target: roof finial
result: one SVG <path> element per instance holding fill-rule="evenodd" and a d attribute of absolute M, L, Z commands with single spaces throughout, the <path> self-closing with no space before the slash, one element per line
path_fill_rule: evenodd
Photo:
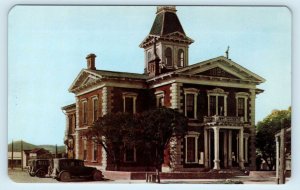
<path fill-rule="evenodd" d="M 169 6 L 157 6 L 157 10 L 156 14 L 157 14 L 164 11 L 169 12 L 173 12 L 174 14 L 177 10 L 176 11 L 176 6 L 172 6 L 168 5 Z"/>
<path fill-rule="evenodd" d="M 225 51 L 226 57 L 228 60 L 229 58 L 229 50 L 230 46 L 228 46 L 226 52 Z"/>

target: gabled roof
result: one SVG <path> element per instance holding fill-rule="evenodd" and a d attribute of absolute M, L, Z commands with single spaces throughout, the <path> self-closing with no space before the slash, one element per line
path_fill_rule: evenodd
<path fill-rule="evenodd" d="M 85 85 L 92 85 L 104 79 L 109 78 L 113 78 L 137 80 L 146 80 L 148 76 L 144 74 L 133 73 L 125 72 L 119 72 L 102 70 L 98 70 L 82 69 L 81 71 L 73 82 L 69 88 L 69 91 L 72 92 L 78 87 Z"/>
<path fill-rule="evenodd" d="M 258 75 L 245 68 L 233 61 L 223 56 L 221 56 L 211 59 L 198 63 L 179 69 L 173 72 L 177 74 L 196 75 L 200 75 L 204 73 L 204 72 L 214 68 L 218 68 L 228 73 L 228 76 L 232 75 L 232 76 L 242 80 L 246 80 L 254 82 L 261 83 L 265 82 L 265 79 Z"/>

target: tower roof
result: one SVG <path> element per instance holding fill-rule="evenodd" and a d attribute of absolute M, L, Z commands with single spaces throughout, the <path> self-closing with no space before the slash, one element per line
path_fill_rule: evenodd
<path fill-rule="evenodd" d="M 177 11 L 175 7 L 176 6 L 158 6 L 157 8 L 156 17 L 153 24 L 149 34 L 145 38 L 140 45 L 141 48 L 149 47 L 149 46 L 153 45 L 154 41 L 153 39 L 156 38 L 159 42 L 160 40 L 169 41 L 174 41 L 182 43 L 190 44 L 194 42 L 192 39 L 187 36 L 186 35 L 176 13 Z"/>
<path fill-rule="evenodd" d="M 185 33 L 181 24 L 176 14 L 176 10 L 175 6 L 158 6 L 157 8 L 156 17 L 150 31 L 150 35 L 164 36 L 165 35 L 176 32 L 179 32 L 185 35 Z"/>

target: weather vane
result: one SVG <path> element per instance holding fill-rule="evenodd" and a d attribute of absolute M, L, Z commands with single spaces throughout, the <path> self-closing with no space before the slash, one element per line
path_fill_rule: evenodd
<path fill-rule="evenodd" d="M 226 58 L 229 59 L 229 49 L 230 47 L 228 45 L 226 52 L 225 51 L 226 55 Z"/>

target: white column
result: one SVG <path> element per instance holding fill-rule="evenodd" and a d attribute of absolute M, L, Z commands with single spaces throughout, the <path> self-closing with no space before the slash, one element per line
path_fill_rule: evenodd
<path fill-rule="evenodd" d="M 228 166 L 229 168 L 232 167 L 232 130 L 229 130 L 228 133 Z"/>
<path fill-rule="evenodd" d="M 236 139 L 236 148 L 237 146 L 236 152 L 236 156 L 235 154 L 236 158 L 236 162 L 239 162 L 239 134 L 237 134 Z"/>
<path fill-rule="evenodd" d="M 246 136 L 245 139 L 245 163 L 248 163 L 248 136 Z"/>
<path fill-rule="evenodd" d="M 243 159 L 244 155 L 244 144 L 243 146 L 244 142 L 244 137 L 243 139 L 244 134 L 244 130 L 242 127 L 239 131 L 239 165 L 241 169 L 244 169 L 244 157 Z"/>
<path fill-rule="evenodd" d="M 224 98 L 224 116 L 227 116 L 227 94 Z"/>
<path fill-rule="evenodd" d="M 228 131 L 226 131 L 228 130 L 224 131 L 224 140 L 223 138 L 224 142 L 224 147 L 223 151 L 224 155 L 223 153 L 224 157 L 224 167 L 227 168 L 228 166 L 228 161 L 227 163 L 228 158 L 227 160 L 228 156 L 228 143 L 227 145 L 228 139 L 227 138 L 228 136 L 227 135 Z"/>
<path fill-rule="evenodd" d="M 217 127 L 212 128 L 214 129 L 214 168 L 215 170 L 219 170 L 220 168 L 219 152 L 219 128 Z"/>
<path fill-rule="evenodd" d="M 275 137 L 276 141 L 276 179 L 277 183 L 279 179 L 279 154 L 280 156 L 279 151 L 279 136 L 277 136 Z"/>
<path fill-rule="evenodd" d="M 209 166 L 208 151 L 209 153 L 208 148 L 208 130 L 206 129 L 204 129 L 204 160 L 205 168 L 208 168 Z"/>
<path fill-rule="evenodd" d="M 210 95 L 208 95 L 208 116 L 211 116 L 210 111 Z"/>
<path fill-rule="evenodd" d="M 206 131 L 208 132 L 208 163 L 210 169 L 211 167 L 211 135 L 210 130 Z"/>
<path fill-rule="evenodd" d="M 106 115 L 108 112 L 108 87 L 103 87 L 102 92 L 102 116 Z"/>

